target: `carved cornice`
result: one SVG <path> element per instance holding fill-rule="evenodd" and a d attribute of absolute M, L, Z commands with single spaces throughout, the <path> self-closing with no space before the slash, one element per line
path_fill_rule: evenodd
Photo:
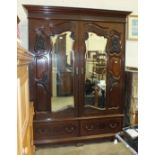
<path fill-rule="evenodd" d="M 17 42 L 17 66 L 26 65 L 32 62 L 34 58 L 34 55 L 26 50 L 26 49 L 22 47 L 18 41 Z"/>
<path fill-rule="evenodd" d="M 105 17 L 104 20 L 111 21 L 115 22 L 114 21 L 116 20 L 122 22 L 126 22 L 126 20 L 125 18 L 132 12 L 126 11 L 106 10 L 97 9 L 79 8 L 67 7 L 49 6 L 30 5 L 23 5 L 23 7 L 27 9 L 28 13 L 28 17 L 31 18 L 44 19 L 46 16 L 46 19 L 53 19 L 57 18 L 62 19 L 84 20 L 91 21 L 91 17 L 95 17 L 96 18 L 92 20 L 100 21 L 104 19 L 102 19 L 103 15 Z M 113 20 L 113 19 L 117 17 L 117 19 Z M 63 18 L 62 16 L 63 14 Z"/>

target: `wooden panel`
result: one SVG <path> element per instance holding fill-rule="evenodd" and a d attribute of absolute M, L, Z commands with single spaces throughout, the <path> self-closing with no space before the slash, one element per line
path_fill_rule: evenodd
<path fill-rule="evenodd" d="M 42 78 L 44 74 L 44 73 L 48 71 L 48 58 L 44 56 L 40 56 L 42 57 L 36 57 L 36 65 L 37 63 L 36 68 L 36 78 L 38 79 L 42 79 Z"/>
<path fill-rule="evenodd" d="M 78 136 L 78 122 L 76 121 L 66 121 L 64 122 L 56 122 L 46 123 L 48 122 L 42 123 L 38 123 L 34 122 L 34 138 L 35 140 L 42 139 L 48 139 L 53 138 L 53 139 L 57 138 L 61 138 L 72 137 Z"/>
<path fill-rule="evenodd" d="M 33 66 L 34 74 L 35 72 L 33 79 L 34 83 L 33 87 L 35 92 L 35 98 L 34 103 L 35 107 L 35 111 L 51 111 L 51 98 L 50 100 L 51 93 L 51 89 L 50 85 L 51 81 L 49 80 L 50 74 L 50 70 L 49 53 L 42 53 L 44 54 L 35 55 L 35 65 Z"/>
<path fill-rule="evenodd" d="M 120 27 L 119 25 L 119 30 L 117 26 L 117 28 L 110 31 L 110 38 L 108 39 L 107 50 L 109 55 L 108 60 L 108 62 L 107 67 L 108 65 L 107 72 L 107 97 L 107 109 L 110 110 L 119 110 L 122 114 L 122 107 L 124 103 L 123 92 L 124 94 L 124 64 L 125 66 L 124 60 L 125 54 L 124 33 L 123 35 L 124 31 L 125 28 L 123 24 Z M 114 24 L 115 27 L 118 24 Z"/>
<path fill-rule="evenodd" d="M 111 57 L 109 61 L 110 61 L 109 73 L 110 72 L 111 72 L 115 78 L 119 79 L 121 75 L 121 59 L 118 57 Z"/>
<path fill-rule="evenodd" d="M 120 83 L 119 82 L 115 82 L 115 84 L 114 82 L 110 90 L 109 95 L 108 109 L 119 109 L 120 107 L 121 100 L 122 94 L 122 90 L 120 88 Z"/>
<path fill-rule="evenodd" d="M 102 119 L 94 119 L 86 120 L 82 120 L 80 124 L 81 126 L 80 134 L 83 136 L 90 135 L 100 134 L 109 133 L 115 133 L 121 130 L 122 123 L 122 119 L 120 118 L 106 118 Z"/>

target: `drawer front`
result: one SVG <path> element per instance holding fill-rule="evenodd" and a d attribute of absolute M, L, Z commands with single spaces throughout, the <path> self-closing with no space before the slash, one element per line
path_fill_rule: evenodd
<path fill-rule="evenodd" d="M 109 133 L 115 133 L 121 130 L 122 128 L 122 118 L 102 118 L 99 119 L 95 118 L 97 119 L 92 119 L 82 120 L 80 123 L 80 132 L 81 136 L 92 135 L 100 134 Z"/>
<path fill-rule="evenodd" d="M 58 138 L 64 138 L 77 136 L 79 132 L 78 127 L 78 122 L 76 121 L 66 121 L 64 122 L 46 122 L 40 123 L 34 122 L 34 139 L 37 140 L 44 139 L 48 139 L 53 138 L 51 139 Z"/>

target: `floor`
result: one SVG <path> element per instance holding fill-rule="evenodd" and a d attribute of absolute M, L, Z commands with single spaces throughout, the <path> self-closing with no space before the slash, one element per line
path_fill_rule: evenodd
<path fill-rule="evenodd" d="M 53 102 L 52 107 L 52 111 L 54 112 L 61 111 L 69 106 L 74 107 L 74 100 L 73 96 L 67 96 L 65 97 L 53 97 L 52 100 L 52 104 Z"/>
<path fill-rule="evenodd" d="M 34 155 L 132 155 L 132 153 L 123 145 L 125 144 L 119 143 L 115 144 L 112 142 L 104 142 L 100 143 L 102 142 L 98 143 L 94 143 L 86 144 L 78 146 L 77 145 L 67 146 L 60 147 L 60 146 L 51 147 L 41 148 L 37 148 L 36 150 L 36 154 Z"/>

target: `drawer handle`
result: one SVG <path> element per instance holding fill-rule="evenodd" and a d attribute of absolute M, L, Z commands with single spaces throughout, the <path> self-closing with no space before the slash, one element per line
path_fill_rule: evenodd
<path fill-rule="evenodd" d="M 110 123 L 110 127 L 112 128 L 116 128 L 117 127 L 117 123 Z"/>
<path fill-rule="evenodd" d="M 95 128 L 94 125 L 86 125 L 85 128 L 89 131 L 95 130 L 93 129 Z"/>
<path fill-rule="evenodd" d="M 73 125 L 72 127 L 65 127 L 65 131 L 69 133 L 72 133 L 74 129 Z"/>

